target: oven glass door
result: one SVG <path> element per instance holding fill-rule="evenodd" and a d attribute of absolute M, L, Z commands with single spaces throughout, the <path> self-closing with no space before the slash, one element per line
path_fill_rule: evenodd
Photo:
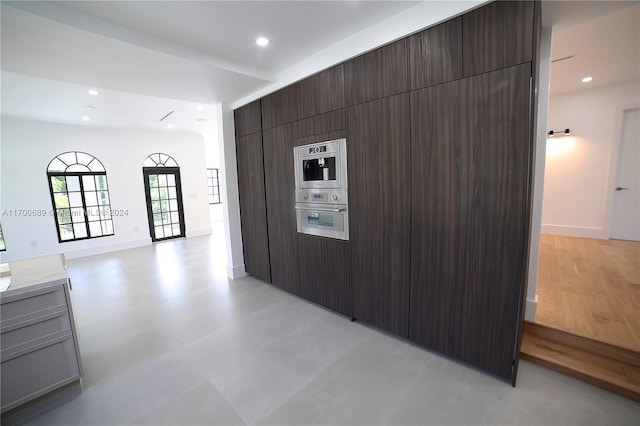
<path fill-rule="evenodd" d="M 335 206 L 338 208 L 322 208 L 324 207 L 315 208 L 311 206 L 296 206 L 297 224 L 297 231 L 301 233 L 345 240 L 349 240 L 348 231 L 348 214 L 346 206 Z"/>

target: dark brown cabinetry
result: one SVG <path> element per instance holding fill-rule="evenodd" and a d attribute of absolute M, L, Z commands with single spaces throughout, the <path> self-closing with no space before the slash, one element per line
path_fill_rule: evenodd
<path fill-rule="evenodd" d="M 472 364 L 508 379 L 512 378 L 517 336 L 516 329 L 521 313 L 522 294 L 528 239 L 530 157 L 532 152 L 529 85 L 530 63 L 413 92 L 411 102 L 412 124 L 412 253 L 410 338 L 423 345 Z"/>
<path fill-rule="evenodd" d="M 346 100 L 349 106 L 409 91 L 407 48 L 407 39 L 402 39 L 353 59 L 344 64 Z"/>
<path fill-rule="evenodd" d="M 293 170 L 293 148 L 292 125 L 290 124 L 263 131 L 264 145 L 265 185 L 267 205 L 267 213 L 269 232 L 269 245 L 271 264 L 272 283 L 295 294 L 300 294 L 300 267 L 297 254 L 298 248 L 295 209 L 295 184 Z"/>
<path fill-rule="evenodd" d="M 515 382 L 522 320 L 528 238 L 533 127 L 531 91 L 539 21 L 539 2 L 494 2 L 448 21 L 355 58 L 296 83 L 236 111 L 236 124 L 241 212 L 247 271 L 259 277 L 269 269 L 272 283 L 288 291 L 488 371 Z M 350 241 L 341 241 L 296 233 L 293 146 L 347 137 Z"/>
<path fill-rule="evenodd" d="M 345 107 L 344 86 L 344 77 L 343 64 L 329 69 L 286 87 L 262 99 L 262 123 L 264 129 L 267 129 Z"/>
<path fill-rule="evenodd" d="M 536 1 L 496 1 L 466 14 L 462 16 L 463 24 L 463 76 L 466 77 L 507 67 L 531 61 L 533 57 L 534 25 L 534 11 Z"/>
<path fill-rule="evenodd" d="M 462 78 L 462 18 L 456 18 L 409 37 L 411 90 L 413 90 Z"/>
<path fill-rule="evenodd" d="M 243 136 L 262 131 L 261 114 L 261 100 L 257 100 L 234 111 L 235 132 L 237 136 Z"/>
<path fill-rule="evenodd" d="M 300 261 L 300 274 L 301 296 L 346 315 L 351 315 L 351 299 L 349 279 L 349 246 L 345 243 L 319 237 L 307 236 L 300 234 L 299 239 L 298 253 Z"/>
<path fill-rule="evenodd" d="M 265 196 L 262 139 L 262 132 L 257 132 L 250 135 L 237 137 L 236 144 L 237 156 L 239 196 L 245 269 L 250 274 L 267 282 L 271 282 L 271 278 L 268 239 Z"/>
<path fill-rule="evenodd" d="M 407 93 L 354 106 L 348 109 L 348 143 L 351 265 L 353 302 L 353 317 L 402 336 L 408 336 L 410 267 L 410 134 L 409 94 Z"/>

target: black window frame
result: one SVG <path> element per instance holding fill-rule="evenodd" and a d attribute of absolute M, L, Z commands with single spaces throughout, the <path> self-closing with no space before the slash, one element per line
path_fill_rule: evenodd
<path fill-rule="evenodd" d="M 111 210 L 111 198 L 109 192 L 110 188 L 107 177 L 107 173 L 102 164 L 97 158 L 89 154 L 78 151 L 71 151 L 71 153 L 80 154 L 88 155 L 93 159 L 86 165 L 78 162 L 71 164 L 67 164 L 67 169 L 72 166 L 79 165 L 89 169 L 88 165 L 95 161 L 98 163 L 103 170 L 99 171 L 47 171 L 47 178 L 58 240 L 59 243 L 65 243 L 106 237 L 115 236 L 115 227 Z M 60 224 L 60 211 L 63 209 L 56 206 L 55 196 L 56 192 L 53 187 L 52 181 L 52 177 L 64 177 L 66 186 L 67 177 L 78 177 L 79 189 L 82 205 L 83 206 L 69 207 L 69 210 L 76 208 L 82 208 L 84 224 L 87 236 L 75 238 L 75 232 L 74 225 L 83 222 L 70 222 L 74 238 L 68 239 L 63 239 L 61 232 L 61 225 L 69 225 L 65 223 Z M 104 176 L 106 189 L 100 189 L 96 188 L 94 192 L 106 192 L 109 199 L 108 205 L 87 206 L 86 195 L 83 176 L 93 176 L 95 181 L 95 176 Z M 102 231 L 101 235 L 92 236 L 90 225 L 93 222 L 98 222 Z M 89 209 L 97 209 L 98 213 L 98 221 L 90 220 Z M 111 226 L 111 233 L 106 233 L 103 221 L 109 221 Z M 69 153 L 62 153 L 52 159 L 50 163 L 49 168 L 51 167 L 51 163 L 60 157 Z M 103 216 L 103 210 L 108 210 L 108 215 Z M 65 187 L 67 196 L 68 197 L 69 192 L 67 187 Z M 87 192 L 92 192 L 92 190 L 87 190 Z"/>
<path fill-rule="evenodd" d="M 7 251 L 6 246 L 6 242 L 4 238 L 4 235 L 1 222 L 0 223 L 0 241 L 2 242 L 2 246 L 0 248 L 0 252 L 4 252 Z"/>
<path fill-rule="evenodd" d="M 207 168 L 207 175 L 208 195 L 209 205 L 221 204 L 220 187 L 219 168 Z"/>

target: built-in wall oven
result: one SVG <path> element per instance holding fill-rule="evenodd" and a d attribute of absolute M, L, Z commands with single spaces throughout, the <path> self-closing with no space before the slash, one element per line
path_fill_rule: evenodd
<path fill-rule="evenodd" d="M 295 191 L 297 227 L 297 232 L 345 240 L 349 239 L 346 138 L 294 147 L 294 169 L 296 186 Z"/>

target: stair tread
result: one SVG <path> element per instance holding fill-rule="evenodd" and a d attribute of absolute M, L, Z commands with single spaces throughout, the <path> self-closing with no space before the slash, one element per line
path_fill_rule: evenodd
<path fill-rule="evenodd" d="M 558 365 L 611 383 L 640 393 L 640 369 L 633 365 L 620 361 L 614 360 L 576 348 L 570 347 L 561 343 L 546 340 L 540 337 L 527 335 L 523 338 L 522 353 L 539 358 Z"/>

